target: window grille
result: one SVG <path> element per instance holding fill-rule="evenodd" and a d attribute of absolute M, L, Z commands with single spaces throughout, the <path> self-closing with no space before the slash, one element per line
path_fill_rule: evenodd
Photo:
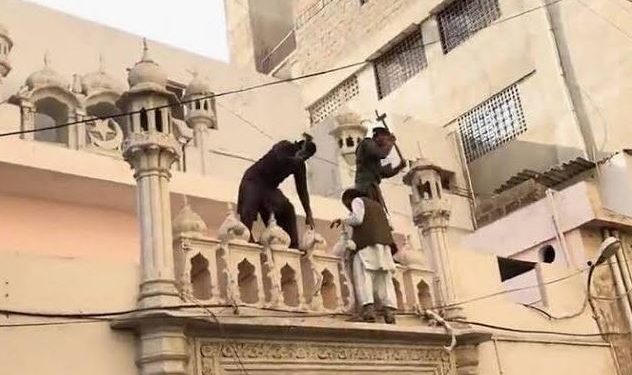
<path fill-rule="evenodd" d="M 518 86 L 514 85 L 498 93 L 492 97 L 458 118 L 459 131 L 468 163 L 505 144 L 527 130 L 525 119 L 521 104 Z"/>
<path fill-rule="evenodd" d="M 501 13 L 499 4 L 499 0 L 457 0 L 449 5 L 438 14 L 438 19 L 441 36 L 442 45 L 444 53 L 447 53 L 466 40 L 480 30 L 488 26 L 500 17 Z"/>
<path fill-rule="evenodd" d="M 399 42 L 375 60 L 375 70 L 379 99 L 384 97 L 399 87 L 427 66 L 427 62 L 424 49 L 422 36 L 419 29 Z"/>
<path fill-rule="evenodd" d="M 309 107 L 310 119 L 312 125 L 320 122 L 328 117 L 332 114 L 345 103 L 358 95 L 359 91 L 357 77 L 354 75 L 344 81 L 333 89 L 327 94 Z"/>

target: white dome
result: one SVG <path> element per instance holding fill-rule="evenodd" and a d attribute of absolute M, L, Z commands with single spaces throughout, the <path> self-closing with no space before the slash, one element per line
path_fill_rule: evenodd
<path fill-rule="evenodd" d="M 101 58 L 99 70 L 95 72 L 89 73 L 83 76 L 81 80 L 82 93 L 88 96 L 92 94 L 104 91 L 110 91 L 121 92 L 121 85 L 115 79 L 105 72 L 104 64 Z"/>
<path fill-rule="evenodd" d="M 193 73 L 193 78 L 187 87 L 185 91 L 185 96 L 202 95 L 207 95 L 212 93 L 210 86 L 210 82 L 197 73 Z"/>
<path fill-rule="evenodd" d="M 58 73 L 49 67 L 49 60 L 48 56 L 45 56 L 44 61 L 44 68 L 38 71 L 31 74 L 26 80 L 26 84 L 29 90 L 32 90 L 36 88 L 48 86 L 55 86 L 60 87 L 66 89 L 69 87 L 69 81 Z"/>
<path fill-rule="evenodd" d="M 138 62 L 135 65 L 128 73 L 128 82 L 131 88 L 146 86 L 152 86 L 162 88 L 160 89 L 165 89 L 167 82 L 167 74 L 162 68 L 149 57 L 147 45 L 146 41 L 144 39 L 144 50 L 142 59 Z"/>

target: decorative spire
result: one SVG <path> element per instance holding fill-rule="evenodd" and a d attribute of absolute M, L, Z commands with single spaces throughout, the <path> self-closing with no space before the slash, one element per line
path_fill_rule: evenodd
<path fill-rule="evenodd" d="M 142 56 L 141 61 L 148 62 L 152 62 L 154 61 L 150 58 L 149 53 L 148 43 L 146 38 L 144 38 L 142 39 L 143 47 L 143 52 Z"/>
<path fill-rule="evenodd" d="M 43 57 L 44 67 L 46 68 L 50 68 L 50 54 L 48 50 L 46 50 Z"/>
<path fill-rule="evenodd" d="M 105 61 L 104 57 L 102 53 L 99 53 L 99 61 L 98 72 L 101 73 L 105 73 Z"/>

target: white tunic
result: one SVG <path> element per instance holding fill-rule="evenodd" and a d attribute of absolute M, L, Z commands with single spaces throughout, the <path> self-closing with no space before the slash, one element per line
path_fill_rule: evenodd
<path fill-rule="evenodd" d="M 384 271 L 395 272 L 396 268 L 395 264 L 393 260 L 390 247 L 382 244 L 377 244 L 360 249 L 356 255 L 362 262 L 365 269 L 375 271 L 382 270 Z M 351 207 L 352 211 L 347 218 L 343 219 L 344 223 L 352 227 L 360 225 L 364 221 L 365 210 L 364 203 L 361 198 L 355 198 L 352 202 Z"/>

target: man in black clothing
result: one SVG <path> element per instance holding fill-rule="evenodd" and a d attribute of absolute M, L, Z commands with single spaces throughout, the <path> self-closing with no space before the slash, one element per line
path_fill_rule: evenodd
<path fill-rule="evenodd" d="M 289 235 L 291 240 L 290 248 L 298 248 L 298 232 L 294 207 L 278 187 L 290 175 L 294 176 L 296 189 L 306 215 L 306 224 L 313 228 L 314 224 L 308 192 L 305 161 L 316 153 L 316 145 L 312 142 L 311 137 L 306 135 L 305 139 L 297 142 L 281 141 L 274 145 L 271 150 L 255 163 L 245 172 L 240 185 L 238 198 L 237 209 L 243 223 L 251 230 L 259 213 L 264 223 L 268 223 L 271 213 L 274 213 L 277 222 Z M 251 242 L 255 242 L 251 232 Z"/>
<path fill-rule="evenodd" d="M 373 134 L 372 138 L 365 138 L 358 146 L 356 150 L 356 163 L 355 188 L 368 196 L 369 198 L 378 201 L 386 209 L 385 203 L 381 192 L 380 185 L 382 178 L 390 178 L 398 174 L 405 166 L 405 162 L 396 144 L 395 143 L 396 139 L 387 128 L 381 127 L 377 127 L 373 129 Z M 383 166 L 380 162 L 389 155 L 394 146 L 400 158 L 400 164 L 394 168 L 390 164 Z"/>

